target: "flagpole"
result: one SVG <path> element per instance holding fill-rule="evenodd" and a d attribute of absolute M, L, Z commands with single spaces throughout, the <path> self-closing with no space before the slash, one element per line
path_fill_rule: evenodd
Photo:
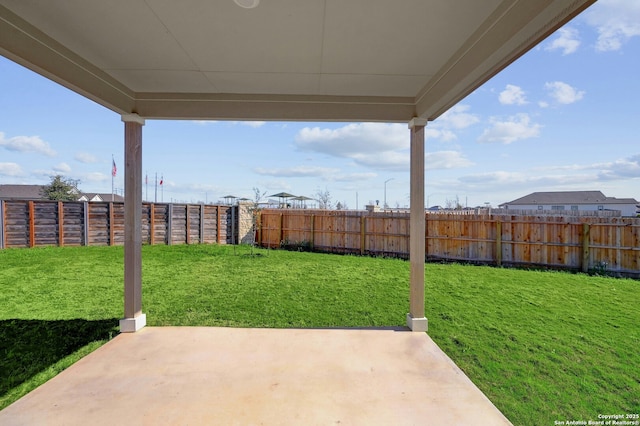
<path fill-rule="evenodd" d="M 157 182 L 158 184 L 157 177 L 157 171 L 155 174 L 155 193 L 154 202 L 157 203 Z"/>
<path fill-rule="evenodd" d="M 145 175 L 145 200 L 148 201 L 148 172 L 146 172 Z"/>
<path fill-rule="evenodd" d="M 163 202 L 164 185 L 163 175 L 161 175 L 161 202 Z"/>

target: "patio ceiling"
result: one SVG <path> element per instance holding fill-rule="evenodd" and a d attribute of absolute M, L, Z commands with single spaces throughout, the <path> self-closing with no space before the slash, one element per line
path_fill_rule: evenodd
<path fill-rule="evenodd" d="M 145 118 L 188 119 L 364 121 L 409 122 L 414 116 L 433 120 L 596 0 L 262 0 L 256 8 L 246 10 L 231 0 L 116 0 L 0 0 L 0 54 L 5 56 L 121 114 L 136 113 Z"/>

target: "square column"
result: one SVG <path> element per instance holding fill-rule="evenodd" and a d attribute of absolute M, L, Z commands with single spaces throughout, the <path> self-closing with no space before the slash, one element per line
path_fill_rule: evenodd
<path fill-rule="evenodd" d="M 424 273 L 425 263 L 425 207 L 424 203 L 425 191 L 424 181 L 425 177 L 424 168 L 425 164 L 424 129 L 427 124 L 427 119 L 415 118 L 409 122 L 409 128 L 411 132 L 410 153 L 410 309 L 407 315 L 407 325 L 412 331 L 421 332 L 427 332 L 428 324 L 425 314 L 425 277 Z"/>
<path fill-rule="evenodd" d="M 125 131 L 125 233 L 124 256 L 124 319 L 120 319 L 120 332 L 134 332 L 146 326 L 146 315 L 141 312 L 142 288 L 142 227 L 141 223 L 142 203 L 142 127 L 145 123 L 143 119 L 136 114 L 122 115 Z"/>

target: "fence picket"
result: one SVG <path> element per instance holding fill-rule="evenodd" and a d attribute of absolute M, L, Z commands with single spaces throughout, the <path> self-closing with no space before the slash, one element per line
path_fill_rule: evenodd
<path fill-rule="evenodd" d="M 638 266 L 640 262 L 640 219 L 612 217 L 583 216 L 513 215 L 497 215 L 480 212 L 476 214 L 440 213 L 426 213 L 425 241 L 426 259 L 462 261 L 511 266 L 537 266 L 588 271 L 596 267 L 601 268 L 606 264 L 607 270 L 617 274 L 640 277 Z M 317 251 L 391 256 L 409 258 L 409 215 L 401 213 L 286 209 L 264 209 L 260 216 L 261 229 L 265 231 L 261 246 L 276 247 L 280 242 L 269 238 L 268 232 L 272 231 L 276 238 L 283 232 L 290 246 L 307 245 Z"/>

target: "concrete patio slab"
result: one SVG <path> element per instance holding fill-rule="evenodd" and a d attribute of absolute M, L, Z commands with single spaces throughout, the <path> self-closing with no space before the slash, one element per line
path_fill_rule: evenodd
<path fill-rule="evenodd" d="M 187 327 L 147 327 L 135 333 L 121 334 L 40 387 L 0 412 L 0 424 L 5 425 L 279 425 L 440 425 L 468 424 L 481 425 L 507 425 L 511 424 L 483 394 L 425 333 L 416 333 L 400 329 L 254 329 Z"/>

